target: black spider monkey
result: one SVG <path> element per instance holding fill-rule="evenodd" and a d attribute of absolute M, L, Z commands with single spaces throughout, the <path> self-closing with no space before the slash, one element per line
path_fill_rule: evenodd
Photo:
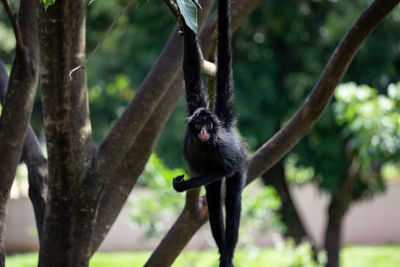
<path fill-rule="evenodd" d="M 176 191 L 181 192 L 205 185 L 211 229 L 220 253 L 220 266 L 227 267 L 233 266 L 232 261 L 237 240 L 240 221 L 241 205 L 241 194 L 247 175 L 247 167 L 246 162 L 247 154 L 244 144 L 237 134 L 236 129 L 236 116 L 233 103 L 232 57 L 231 46 L 230 17 L 230 5 L 229 0 L 219 0 L 218 7 L 218 42 L 216 90 L 217 89 L 214 111 L 209 109 L 209 102 L 202 86 L 199 47 L 196 39 L 196 35 L 184 22 L 184 58 L 183 67 L 186 91 L 186 99 L 188 110 L 187 122 L 188 126 L 184 142 L 184 154 L 194 178 L 183 180 L 183 175 L 174 178 L 173 185 Z M 226 224 L 224 227 L 224 219 L 222 207 L 222 198 L 221 185 L 223 177 L 226 177 L 226 194 L 225 198 L 226 214 Z"/>

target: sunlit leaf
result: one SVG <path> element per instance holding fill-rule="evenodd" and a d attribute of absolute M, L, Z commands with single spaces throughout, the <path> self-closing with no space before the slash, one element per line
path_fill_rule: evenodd
<path fill-rule="evenodd" d="M 197 9 L 196 5 L 191 1 L 193 0 L 176 0 L 177 4 L 182 15 L 185 21 L 186 25 L 196 33 L 198 28 L 197 17 Z"/>
<path fill-rule="evenodd" d="M 149 0 L 139 0 L 137 1 L 138 3 L 138 8 L 142 7 L 148 3 L 149 3 Z"/>
<path fill-rule="evenodd" d="M 55 4 L 55 0 L 43 0 L 44 5 L 45 9 L 46 11 L 48 7 L 54 4 Z"/>

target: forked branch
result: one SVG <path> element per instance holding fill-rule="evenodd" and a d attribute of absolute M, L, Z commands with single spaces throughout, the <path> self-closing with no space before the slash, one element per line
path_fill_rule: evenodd
<path fill-rule="evenodd" d="M 182 26 L 182 18 L 178 7 L 176 3 L 172 0 L 164 0 L 165 3 L 170 10 L 171 12 L 176 18 L 181 26 Z"/>
<path fill-rule="evenodd" d="M 344 74 L 357 51 L 366 38 L 372 31 L 389 13 L 399 2 L 400 0 L 375 0 L 352 26 L 343 38 L 333 53 L 317 83 L 300 108 L 285 126 L 267 142 L 255 152 L 249 160 L 249 169 L 247 183 L 248 184 L 264 173 L 292 149 L 308 132 L 316 122 L 328 105 L 332 97 L 334 91 Z M 151 265 L 154 259 L 157 259 L 159 255 L 164 255 L 164 260 L 170 262 L 174 261 L 177 253 L 165 254 L 165 250 L 170 250 L 171 245 L 184 240 L 189 240 L 195 233 L 199 227 L 197 225 L 205 223 L 207 217 L 206 206 L 204 206 L 203 210 L 197 213 L 197 221 L 196 227 L 193 226 L 190 219 L 182 222 L 183 219 L 181 215 L 171 229 L 181 225 L 182 227 L 180 236 L 173 237 L 174 232 L 168 232 L 159 246 L 153 253 L 147 264 Z M 175 249 L 181 249 L 181 246 Z"/>
<path fill-rule="evenodd" d="M 23 43 L 22 34 L 15 14 L 12 10 L 7 0 L 2 0 L 4 7 L 10 19 L 13 29 L 16 40 L 16 46 L 19 48 L 23 48 Z"/>
<path fill-rule="evenodd" d="M 102 44 L 111 31 L 112 30 L 119 19 L 126 11 L 126 10 L 136 2 L 136 0 L 132 0 L 128 2 L 128 3 L 120 12 L 114 19 L 114 20 L 105 33 L 102 38 L 99 42 L 95 48 L 89 56 L 85 61 L 84 64 L 77 66 L 70 71 L 68 77 L 69 81 L 73 80 L 72 79 L 72 74 L 76 71 L 80 69 L 84 69 L 93 56 L 95 55 Z M 2 0 L 5 1 L 7 0 Z"/>

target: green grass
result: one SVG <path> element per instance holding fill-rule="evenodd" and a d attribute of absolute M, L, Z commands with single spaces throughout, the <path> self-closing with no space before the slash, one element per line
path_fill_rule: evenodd
<path fill-rule="evenodd" d="M 343 249 L 341 255 L 341 267 L 400 267 L 400 246 L 391 246 L 350 246 Z M 288 266 L 287 263 L 288 256 L 287 252 L 280 251 L 270 248 L 260 250 L 260 253 L 238 250 L 235 257 L 235 267 L 259 267 L 264 266 L 279 267 Z M 90 263 L 90 267 L 111 267 L 115 266 L 130 267 L 138 267 L 143 265 L 150 255 L 150 252 L 116 252 L 114 253 L 96 253 Z M 172 267 L 217 267 L 218 256 L 216 251 L 211 250 L 205 251 L 186 251 L 180 255 Z M 6 267 L 35 267 L 37 262 L 37 253 L 28 253 L 24 254 L 18 254 L 7 256 L 6 263 Z M 294 265 L 297 267 L 303 267 L 300 265 Z"/>
<path fill-rule="evenodd" d="M 384 267 L 400 267 L 400 246 L 350 246 L 345 248 L 341 254 L 341 267 L 360 267 L 364 266 L 369 267 L 369 266 Z"/>

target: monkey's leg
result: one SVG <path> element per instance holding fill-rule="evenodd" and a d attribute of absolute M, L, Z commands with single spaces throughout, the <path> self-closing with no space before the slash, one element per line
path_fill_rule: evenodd
<path fill-rule="evenodd" d="M 208 207 L 209 214 L 209 218 L 212 234 L 217 245 L 219 250 L 220 255 L 223 251 L 224 237 L 224 225 L 222 205 L 221 192 L 221 184 L 222 180 L 221 180 L 208 184 L 206 187 L 206 195 Z"/>
<path fill-rule="evenodd" d="M 228 267 L 233 266 L 232 259 L 233 261 L 234 251 L 238 240 L 240 220 L 241 210 L 241 194 L 243 189 L 245 178 L 245 172 L 239 171 L 232 176 L 226 179 L 226 198 L 225 202 L 226 208 L 226 228 L 225 233 L 224 252 L 221 258 L 221 265 L 219 266 Z"/>

